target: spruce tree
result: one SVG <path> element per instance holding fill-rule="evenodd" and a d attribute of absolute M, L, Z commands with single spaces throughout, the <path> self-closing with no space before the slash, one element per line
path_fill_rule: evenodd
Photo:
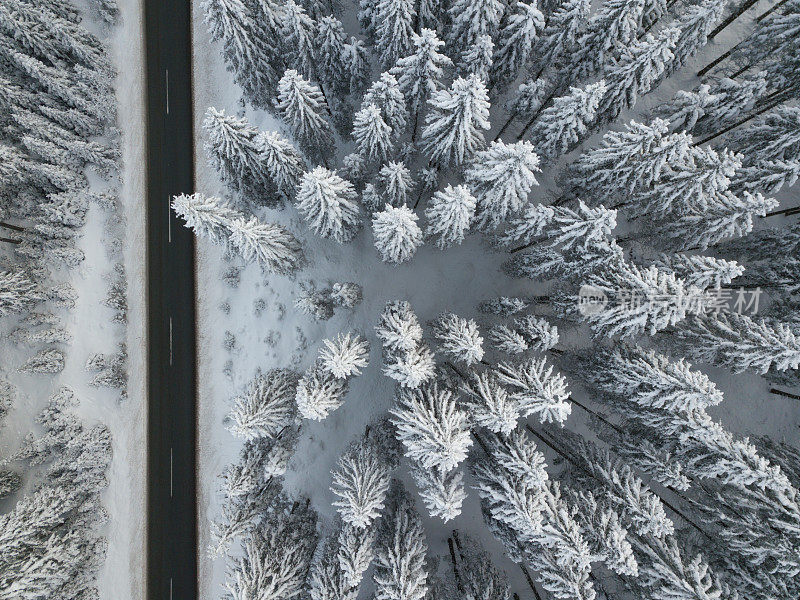
<path fill-rule="evenodd" d="M 459 165 L 467 160 L 484 145 L 484 135 L 482 130 L 489 130 L 489 100 L 485 85 L 477 76 L 471 74 L 468 78 L 457 78 L 449 89 L 436 92 L 429 99 L 430 110 L 426 117 L 426 126 L 422 134 L 422 145 L 431 162 L 444 165 L 454 164 Z"/>
<path fill-rule="evenodd" d="M 375 44 L 381 64 L 385 70 L 392 69 L 400 58 L 408 56 L 414 47 L 413 34 L 414 36 L 413 25 L 416 15 L 413 0 L 376 0 L 372 16 L 372 26 L 375 32 Z"/>
<path fill-rule="evenodd" d="M 428 222 L 426 229 L 426 236 L 438 236 L 436 244 L 441 249 L 445 249 L 453 245 L 461 243 L 468 232 L 475 217 L 476 200 L 466 186 L 461 185 L 454 187 L 449 185 L 444 189 L 435 193 L 425 211 Z"/>
<path fill-rule="evenodd" d="M 304 174 L 297 191 L 296 204 L 298 211 L 308 224 L 309 228 L 317 234 L 340 243 L 346 243 L 352 240 L 359 230 L 362 224 L 361 211 L 354 185 L 321 166 L 314 169 Z"/>
<path fill-rule="evenodd" d="M 235 400 L 235 405 L 229 416 L 229 429 L 234 435 L 248 439 L 254 439 L 262 437 L 273 438 L 294 422 L 296 411 L 294 401 L 298 377 L 293 371 L 279 369 L 274 369 L 265 374 L 259 374 L 251 381 L 243 394 Z"/>
<path fill-rule="evenodd" d="M 476 44 L 480 36 L 487 35 L 493 39 L 497 33 L 504 8 L 503 4 L 498 0 L 456 0 L 449 9 L 449 17 L 451 24 L 449 31 L 449 49 L 452 54 L 462 52 Z M 450 57 L 456 58 L 457 54 Z"/>
<path fill-rule="evenodd" d="M 382 163 L 388 159 L 393 150 L 392 129 L 384 120 L 380 110 L 375 104 L 368 104 L 355 114 L 353 121 L 353 130 L 352 134 L 361 156 L 369 163 Z"/>
<path fill-rule="evenodd" d="M 531 53 L 534 48 L 537 35 L 544 27 L 545 19 L 534 1 L 532 2 L 516 2 L 511 11 L 506 15 L 501 23 L 497 37 L 497 45 L 492 66 L 492 75 L 493 87 L 501 87 L 507 82 L 513 81 L 517 76 L 523 67 L 527 65 Z"/>
<path fill-rule="evenodd" d="M 327 118 L 330 114 L 330 110 L 325 99 L 322 94 L 319 87 L 306 80 L 295 70 L 289 69 L 284 74 L 278 83 L 278 93 L 275 106 L 280 116 L 291 128 L 301 143 L 308 146 L 324 156 L 330 149 L 333 143 L 332 131 Z"/>
<path fill-rule="evenodd" d="M 417 248 L 423 244 L 422 231 L 417 224 L 418 218 L 407 206 L 394 207 L 387 204 L 382 212 L 376 213 L 372 221 L 372 225 L 375 241 L 375 245 L 385 262 L 394 263 L 401 263 L 410 260 L 416 252 Z"/>

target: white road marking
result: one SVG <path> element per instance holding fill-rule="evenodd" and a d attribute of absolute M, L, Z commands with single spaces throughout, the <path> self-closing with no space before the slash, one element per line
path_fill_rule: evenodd
<path fill-rule="evenodd" d="M 173 450 L 171 447 L 170 452 L 170 497 L 173 497 Z"/>
<path fill-rule="evenodd" d="M 173 580 L 174 579 L 170 578 L 170 600 L 172 600 L 173 594 Z"/>
<path fill-rule="evenodd" d="M 169 115 L 169 73 L 168 69 L 165 70 L 166 84 L 166 114 Z"/>
<path fill-rule="evenodd" d="M 169 351 L 170 357 L 169 361 L 171 366 L 173 363 L 173 330 L 172 317 L 169 317 Z"/>

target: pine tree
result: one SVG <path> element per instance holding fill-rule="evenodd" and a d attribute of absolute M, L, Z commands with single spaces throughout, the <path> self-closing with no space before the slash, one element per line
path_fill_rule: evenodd
<path fill-rule="evenodd" d="M 497 37 L 497 47 L 495 51 L 492 69 L 492 75 L 493 87 L 501 87 L 508 82 L 513 81 L 522 69 L 527 65 L 531 52 L 534 48 L 537 35 L 544 28 L 545 20 L 535 1 L 531 2 L 517 2 L 505 16 L 501 23 Z"/>
<path fill-rule="evenodd" d="M 305 162 L 302 156 L 291 143 L 277 132 L 264 132 L 258 136 L 256 144 L 260 147 L 261 157 L 266 170 L 279 190 L 288 198 L 292 198 L 305 170 Z"/>
<path fill-rule="evenodd" d="M 462 53 L 459 65 L 459 72 L 464 76 L 468 76 L 473 74 L 480 78 L 486 85 L 489 85 L 494 56 L 494 43 L 489 35 L 481 35 L 473 45 L 468 48 Z"/>
<path fill-rule="evenodd" d="M 506 363 L 500 363 L 495 370 L 499 383 L 506 385 L 511 391 L 511 399 L 517 402 L 521 416 L 526 418 L 536 413 L 541 423 L 556 422 L 562 424 L 568 417 L 571 412 L 571 406 L 567 389 L 566 381 L 562 375 L 553 372 L 553 367 L 547 365 L 545 358 L 536 359 L 534 358 L 517 365 Z"/>
<path fill-rule="evenodd" d="M 534 56 L 538 69 L 543 70 L 551 65 L 560 63 L 562 58 L 575 48 L 580 35 L 587 23 L 592 3 L 586 0 L 562 0 L 554 11 L 548 15 L 543 31 L 537 40 Z"/>
<path fill-rule="evenodd" d="M 448 354 L 457 362 L 470 366 L 482 360 L 484 354 L 483 339 L 474 320 L 463 319 L 452 313 L 442 313 L 434 323 L 432 327 L 433 334 L 439 342 L 439 348 L 443 353 Z"/>
<path fill-rule="evenodd" d="M 452 52 L 462 52 L 476 44 L 481 36 L 487 35 L 491 38 L 494 38 L 498 30 L 504 7 L 500 0 L 481 0 L 477 2 L 466 0 L 456 0 L 449 9 L 449 17 L 451 24 L 449 31 L 449 47 Z"/>
<path fill-rule="evenodd" d="M 419 246 L 423 243 L 421 230 L 417 224 L 418 217 L 407 206 L 393 207 L 387 203 L 383 211 L 375 214 L 372 222 L 373 232 L 375 239 L 375 245 L 381 255 L 383 261 L 393 263 L 402 263 L 411 259 Z"/>
<path fill-rule="evenodd" d="M 433 354 L 427 346 L 419 345 L 408 350 L 387 355 L 384 361 L 384 374 L 397 381 L 403 387 L 414 389 L 431 380 L 435 374 L 435 363 Z"/>
<path fill-rule="evenodd" d="M 468 159 L 484 145 L 483 130 L 489 129 L 489 100 L 485 85 L 477 76 L 472 75 L 466 78 L 459 78 L 454 81 L 450 89 L 439 91 L 432 95 L 428 102 L 431 108 L 426 117 L 426 126 L 422 134 L 423 147 L 431 162 L 444 165 L 454 164 L 459 165 Z"/>
<path fill-rule="evenodd" d="M 598 122 L 609 122 L 617 117 L 623 109 L 632 108 L 640 95 L 644 95 L 651 91 L 664 75 L 669 63 L 674 57 L 673 52 L 680 33 L 677 28 L 667 28 L 658 33 L 658 37 L 648 34 L 640 41 L 633 41 L 630 45 L 621 49 L 621 56 L 616 65 L 608 69 L 604 74 L 607 90 L 598 107 L 597 118 Z"/>
<path fill-rule="evenodd" d="M 340 243 L 346 243 L 352 240 L 362 225 L 360 206 L 357 199 L 357 194 L 353 185 L 327 169 L 319 166 L 303 175 L 297 192 L 296 203 L 298 211 L 308 224 L 309 228 L 316 234 Z"/>
<path fill-rule="evenodd" d="M 281 54 L 268 40 L 280 39 L 279 34 L 278 12 L 272 3 L 264 1 L 256 3 L 240 0 L 202 0 L 202 9 L 213 41 L 222 41 L 225 59 L 229 63 L 236 75 L 236 81 L 242 88 L 245 95 L 256 107 L 267 108 L 274 94 L 278 79 L 283 70 L 283 62 Z"/>
<path fill-rule="evenodd" d="M 336 467 L 332 472 L 333 482 L 331 490 L 340 500 L 333 502 L 344 522 L 358 529 L 367 529 L 380 514 L 389 488 L 390 476 L 389 469 L 380 459 L 373 448 L 367 444 L 360 443 L 341 456 Z"/>
<path fill-rule="evenodd" d="M 330 15 L 322 17 L 317 23 L 316 43 L 319 65 L 318 72 L 328 87 L 345 92 L 349 91 L 347 66 L 344 60 L 346 36 L 342 23 L 335 17 Z"/>
<path fill-rule="evenodd" d="M 378 176 L 380 181 L 381 187 L 387 202 L 393 206 L 398 207 L 403 206 L 407 204 L 408 197 L 414 186 L 414 182 L 410 171 L 403 162 L 390 161 L 381 168 Z"/>
<path fill-rule="evenodd" d="M 267 514 L 262 522 L 243 541 L 244 554 L 241 558 L 235 559 L 226 579 L 225 587 L 233 600 L 244 600 L 257 597 L 266 600 L 278 600 L 294 598 L 301 595 L 313 556 L 316 543 L 316 514 L 308 510 L 289 510 L 288 502 L 284 501 Z"/>
<path fill-rule="evenodd" d="M 529 350 L 546 351 L 554 347 L 558 342 L 559 338 L 557 328 L 551 325 L 544 319 L 530 315 L 514 319 L 511 327 L 503 325 L 496 326 L 490 329 L 489 337 L 498 350 L 511 354 L 520 354 Z"/>
<path fill-rule="evenodd" d="M 379 108 L 373 104 L 368 104 L 356 113 L 353 120 L 353 137 L 356 143 L 360 155 L 369 163 L 381 163 L 387 160 L 392 153 L 393 149 L 392 129 L 384 120 Z"/>
<path fill-rule="evenodd" d="M 342 61 L 345 73 L 348 79 L 350 93 L 360 93 L 366 86 L 369 81 L 370 73 L 370 67 L 367 49 L 362 41 L 352 36 L 350 42 L 344 44 L 342 52 Z"/>
<path fill-rule="evenodd" d="M 23 271 L 19 270 L 4 270 L 0 272 L 0 317 L 24 311 L 32 305 L 43 299 L 39 286 Z"/>
<path fill-rule="evenodd" d="M 540 155 L 551 161 L 568 152 L 583 139 L 593 122 L 601 100 L 607 91 L 605 81 L 601 80 L 584 88 L 571 87 L 569 95 L 555 98 L 552 105 L 541 112 L 531 130 L 530 136 L 534 147 L 538 149 Z"/>
<path fill-rule="evenodd" d="M 779 106 L 757 118 L 756 122 L 744 129 L 740 130 L 732 135 L 731 144 L 735 147 L 741 148 L 749 156 L 756 157 L 760 160 L 794 160 L 800 158 L 800 135 L 797 130 L 800 126 L 800 107 L 794 106 Z"/>
<path fill-rule="evenodd" d="M 296 411 L 294 400 L 296 392 L 298 377 L 294 372 L 283 369 L 274 369 L 265 374 L 259 374 L 251 381 L 243 394 L 235 400 L 235 405 L 228 418 L 230 422 L 228 428 L 235 435 L 246 439 L 273 438 L 294 422 Z"/>
<path fill-rule="evenodd" d="M 384 72 L 377 81 L 373 82 L 365 94 L 361 105 L 375 104 L 380 110 L 385 122 L 391 127 L 394 138 L 398 139 L 404 132 L 407 126 L 407 118 L 406 101 L 396 78 L 389 72 Z"/>
<path fill-rule="evenodd" d="M 437 468 L 446 473 L 457 467 L 465 458 L 472 443 L 467 415 L 456 407 L 456 398 L 452 392 L 434 383 L 417 390 L 405 390 L 400 393 L 398 400 L 398 406 L 390 411 L 393 417 L 392 421 L 397 428 L 397 436 L 405 448 L 405 455 L 426 469 Z"/>
<path fill-rule="evenodd" d="M 18 369 L 21 372 L 31 374 L 53 374 L 63 372 L 66 363 L 65 354 L 61 350 L 54 348 L 50 348 L 39 352 L 24 362 Z"/>
<path fill-rule="evenodd" d="M 375 584 L 375 600 L 424 600 L 428 589 L 426 563 L 427 545 L 423 525 L 411 502 L 402 490 L 393 490 L 388 512 L 380 524 L 374 563 L 375 569 L 373 576 Z"/>
<path fill-rule="evenodd" d="M 339 532 L 337 558 L 345 581 L 350 588 L 357 588 L 362 580 L 374 557 L 375 533 L 374 528 L 364 529 L 345 524 Z"/>
<path fill-rule="evenodd" d="M 411 54 L 400 57 L 395 66 L 391 68 L 390 73 L 396 78 L 401 92 L 408 103 L 409 110 L 414 116 L 414 123 L 418 122 L 420 112 L 432 95 L 442 89 L 445 71 L 452 66 L 452 61 L 446 56 L 438 52 L 445 43 L 438 39 L 436 32 L 432 29 L 422 28 L 420 34 L 412 33 L 412 41 L 414 49 Z M 414 129 L 416 133 L 416 124 Z"/>
<path fill-rule="evenodd" d="M 281 17 L 279 38 L 271 38 L 282 40 L 282 44 L 286 51 L 285 61 L 287 70 L 299 74 L 299 77 L 308 80 L 317 79 L 317 54 L 315 44 L 315 37 L 318 27 L 314 20 L 306 13 L 305 9 L 293 0 L 289 0 L 283 6 Z M 280 83 L 278 90 L 280 95 Z"/>
<path fill-rule="evenodd" d="M 275 188 L 267 162 L 262 152 L 264 145 L 263 138 L 257 128 L 250 125 L 246 120 L 231 116 L 212 107 L 208 109 L 203 124 L 203 128 L 208 137 L 205 148 L 209 161 L 219 173 L 225 183 L 232 189 L 240 193 L 243 199 L 250 200 L 263 205 L 274 206 L 280 203 L 282 199 L 273 192 Z"/>
<path fill-rule="evenodd" d="M 349 333 L 343 336 L 339 334 L 335 341 L 327 340 L 322 341 L 326 349 L 320 351 L 320 357 L 323 367 L 334 376 L 340 379 L 347 379 L 361 374 L 361 369 L 368 367 L 369 342 Z"/>
<path fill-rule="evenodd" d="M 770 368 L 780 371 L 788 369 L 797 369 L 800 364 L 800 343 L 796 334 L 790 326 L 779 322 L 771 323 L 763 319 L 757 321 L 743 314 L 730 313 L 713 316 L 697 315 L 688 319 L 673 334 L 675 342 L 692 358 L 726 367 L 737 373 L 750 369 L 765 374 Z"/>
<path fill-rule="evenodd" d="M 332 132 L 325 115 L 330 113 L 328 106 L 318 86 L 313 84 L 306 80 L 294 69 L 288 69 L 279 81 L 276 108 L 281 118 L 290 126 L 301 143 L 315 149 L 320 153 L 324 155 L 333 144 Z"/>
<path fill-rule="evenodd" d="M 705 0 L 705 1 L 686 8 L 676 21 L 675 25 L 680 31 L 673 50 L 673 57 L 665 73 L 665 77 L 679 69 L 707 43 L 709 35 L 714 29 L 724 14 L 725 5 L 713 0 Z"/>
<path fill-rule="evenodd" d="M 465 181 L 472 190 L 477 200 L 475 225 L 483 230 L 496 228 L 509 217 L 521 211 L 527 202 L 529 193 L 533 186 L 538 184 L 535 174 L 539 171 L 539 157 L 535 154 L 533 145 L 528 142 L 518 142 L 514 144 L 506 144 L 502 142 L 492 142 L 487 149 L 478 153 L 465 175 Z"/>
<path fill-rule="evenodd" d="M 381 64 L 385 70 L 392 68 L 400 58 L 408 56 L 411 52 L 414 45 L 413 38 L 413 25 L 416 15 L 413 0 L 376 0 L 372 16 L 372 26 L 374 30 L 376 40 L 375 44 Z"/>
<path fill-rule="evenodd" d="M 564 249 L 571 249 L 577 247 L 587 248 L 593 244 L 600 243 L 610 239 L 612 230 L 616 227 L 616 217 L 617 211 L 600 206 L 589 208 L 580 198 L 575 209 L 563 206 L 548 206 L 540 204 L 529 204 L 521 216 L 510 221 L 509 226 L 498 239 L 499 243 L 508 247 L 518 244 L 529 246 L 540 239 L 543 243 Z"/>
<path fill-rule="evenodd" d="M 490 371 L 479 373 L 473 373 L 469 380 L 461 383 L 461 391 L 466 395 L 465 406 L 473 421 L 478 425 L 484 427 L 493 432 L 507 435 L 516 428 L 521 415 L 519 403 L 499 381 L 497 375 Z"/>
<path fill-rule="evenodd" d="M 423 332 L 418 320 L 407 301 L 388 302 L 381 315 L 379 323 L 376 327 L 376 334 L 382 341 L 385 349 L 391 352 L 406 352 L 412 350 L 420 345 L 422 341 Z"/>
<path fill-rule="evenodd" d="M 304 418 L 321 421 L 327 418 L 328 414 L 341 406 L 344 402 L 344 397 L 348 390 L 348 380 L 338 378 L 329 371 L 320 359 L 308 368 L 299 380 L 295 399 L 299 413 Z"/>
<path fill-rule="evenodd" d="M 730 261 L 707 256 L 680 254 L 668 255 L 664 254 L 654 263 L 661 269 L 674 272 L 685 281 L 687 285 L 704 290 L 710 287 L 719 288 L 723 285 L 731 284 L 732 280 L 742 275 L 744 268 L 735 261 Z"/>
<path fill-rule="evenodd" d="M 426 236 L 438 236 L 437 245 L 440 249 L 445 249 L 453 245 L 462 243 L 475 218 L 476 200 L 465 185 L 461 185 L 454 187 L 449 185 L 443 190 L 437 191 L 426 208 L 425 213 L 428 223 L 426 230 Z"/>

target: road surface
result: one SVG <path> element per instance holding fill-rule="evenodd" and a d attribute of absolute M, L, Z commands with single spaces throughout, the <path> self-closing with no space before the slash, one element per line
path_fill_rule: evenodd
<path fill-rule="evenodd" d="M 147 569 L 147 597 L 152 600 L 193 600 L 197 598 L 196 375 L 194 245 L 192 234 L 178 223 L 169 208 L 170 196 L 193 191 L 194 167 L 191 70 L 191 0 L 145 0 L 147 142 L 147 350 L 148 354 Z"/>

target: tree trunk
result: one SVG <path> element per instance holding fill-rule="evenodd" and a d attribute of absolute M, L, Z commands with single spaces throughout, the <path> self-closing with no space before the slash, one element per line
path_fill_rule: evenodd
<path fill-rule="evenodd" d="M 758 2 L 758 0 L 748 0 L 741 6 L 708 35 L 708 39 L 713 39 L 722 31 L 732 23 L 747 10 Z"/>
<path fill-rule="evenodd" d="M 24 232 L 26 228 L 19 226 L 15 225 L 4 222 L 0 222 L 0 227 L 11 230 L 19 232 Z"/>
<path fill-rule="evenodd" d="M 512 254 L 516 253 L 531 247 L 535 244 L 538 240 L 527 243 L 521 246 L 516 247 L 510 250 L 509 253 Z"/>
<path fill-rule="evenodd" d="M 778 97 L 778 99 L 770 103 L 766 106 L 752 113 L 748 116 L 742 119 L 699 141 L 693 143 L 694 146 L 702 145 L 730 131 L 751 120 L 757 116 L 776 106 L 786 99 Z"/>
<path fill-rule="evenodd" d="M 760 218 L 766 218 L 774 216 L 791 216 L 800 213 L 800 206 L 796 206 L 798 207 L 793 207 L 776 211 L 768 212 Z"/>
<path fill-rule="evenodd" d="M 528 570 L 524 565 L 520 564 L 520 567 L 524 575 L 529 586 L 533 592 L 536 600 L 541 600 L 541 597 L 538 592 Z"/>
<path fill-rule="evenodd" d="M 772 388 L 768 391 L 773 394 L 784 397 L 796 400 L 800 400 L 800 395 L 776 388 Z"/>
<path fill-rule="evenodd" d="M 760 23 L 764 19 L 776 10 L 783 6 L 788 0 L 781 0 L 779 2 L 767 10 L 754 20 L 756 23 Z"/>
<path fill-rule="evenodd" d="M 5 242 L 7 243 L 16 245 L 21 243 L 21 240 L 8 238 L 2 237 L 0 237 L 0 242 Z"/>
<path fill-rule="evenodd" d="M 743 67 L 742 67 L 730 76 L 731 79 L 736 79 L 734 78 L 738 77 L 751 68 L 753 65 L 752 63 L 748 63 Z"/>
<path fill-rule="evenodd" d="M 463 584 L 460 572 L 457 564 L 453 542 L 452 538 L 448 538 L 448 546 L 453 569 L 458 589 L 462 596 L 465 594 L 465 590 Z"/>
<path fill-rule="evenodd" d="M 739 42 L 716 59 L 698 71 L 697 76 L 700 77 L 704 76 L 705 74 L 719 64 L 732 55 L 735 51 L 743 42 Z"/>
<path fill-rule="evenodd" d="M 512 123 L 516 117 L 516 113 L 512 113 L 496 135 L 492 141 L 498 141 L 502 135 Z"/>
<path fill-rule="evenodd" d="M 411 141 L 413 143 L 415 143 L 417 134 L 418 127 L 419 111 L 419 107 L 415 112 Z"/>

